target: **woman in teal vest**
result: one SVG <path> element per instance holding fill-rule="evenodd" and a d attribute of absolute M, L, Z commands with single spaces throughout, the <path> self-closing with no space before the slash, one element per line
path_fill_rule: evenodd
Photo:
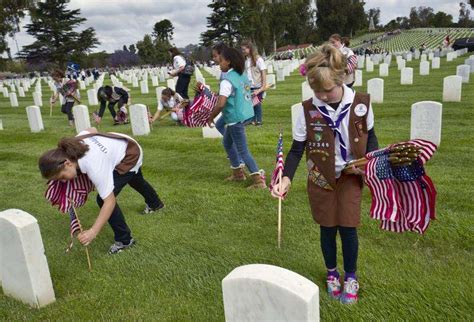
<path fill-rule="evenodd" d="M 222 72 L 227 73 L 220 84 L 219 97 L 216 105 L 208 120 L 209 125 L 212 126 L 214 118 L 222 111 L 226 129 L 224 135 L 223 144 L 229 158 L 234 175 L 241 171 L 239 155 L 249 170 L 253 183 L 249 188 L 266 188 L 265 180 L 263 170 L 259 169 L 254 159 L 248 149 L 246 136 L 244 122 L 254 116 L 251 98 L 250 85 L 248 77 L 244 74 L 245 64 L 244 58 L 240 52 L 233 48 L 224 48 L 221 54 L 221 58 L 219 64 Z"/>

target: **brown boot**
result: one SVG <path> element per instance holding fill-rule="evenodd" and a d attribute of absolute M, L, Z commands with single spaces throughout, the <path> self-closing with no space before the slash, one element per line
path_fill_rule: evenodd
<path fill-rule="evenodd" d="M 262 172 L 251 173 L 250 175 L 253 182 L 247 189 L 263 189 L 267 188 L 265 181 L 265 178 Z"/>
<path fill-rule="evenodd" d="M 243 168 L 238 168 L 236 169 L 232 169 L 232 175 L 226 178 L 225 181 L 242 181 L 246 180 L 246 178 Z"/>

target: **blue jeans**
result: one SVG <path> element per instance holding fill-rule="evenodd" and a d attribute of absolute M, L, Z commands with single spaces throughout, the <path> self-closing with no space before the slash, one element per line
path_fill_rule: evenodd
<path fill-rule="evenodd" d="M 245 131 L 245 127 L 242 123 L 238 123 L 233 125 L 227 126 L 225 132 L 223 140 L 223 144 L 226 151 L 228 155 L 232 168 L 238 168 L 240 165 L 240 157 L 242 158 L 245 164 L 249 170 L 251 174 L 259 171 L 258 167 L 254 159 L 250 153 L 248 149 L 246 136 Z"/>
<path fill-rule="evenodd" d="M 215 125 L 216 129 L 223 135 L 223 138 L 225 135 L 225 130 L 226 130 L 224 118 L 222 115 L 216 122 Z M 243 164 L 244 163 L 243 159 L 239 156 L 239 164 Z M 233 148 L 236 149 L 235 144 L 233 144 Z"/>
<path fill-rule="evenodd" d="M 257 123 L 262 123 L 262 104 L 260 103 L 254 106 L 253 105 L 254 111 L 254 116 L 253 121 Z M 263 97 L 263 93 L 261 93 L 257 96 L 259 96 L 261 100 Z M 260 88 L 252 88 L 251 91 L 257 90 Z"/>

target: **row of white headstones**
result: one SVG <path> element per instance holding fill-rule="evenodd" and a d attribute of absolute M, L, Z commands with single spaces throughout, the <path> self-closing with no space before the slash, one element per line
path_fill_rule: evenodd
<path fill-rule="evenodd" d="M 313 282 L 291 271 L 270 265 L 255 264 L 242 266 L 235 269 L 222 281 L 223 295 L 226 321 L 258 320 L 280 320 L 319 321 L 319 289 Z M 41 307 L 54 301 L 54 292 L 37 222 L 32 216 L 19 210 L 11 209 L 0 213 L 0 279 L 5 294 L 12 296 L 35 307 Z M 412 105 L 412 137 L 413 135 L 413 125 L 423 123 L 425 128 L 437 128 L 440 136 L 441 116 L 442 104 L 435 102 L 419 102 Z M 146 119 L 147 111 L 145 105 L 137 104 L 131 107 L 131 121 L 134 125 L 135 114 L 139 118 Z M 87 107 L 79 105 L 75 107 L 74 112 L 77 120 L 88 118 Z M 295 108 L 302 108 L 296 104 L 292 109 L 292 115 Z M 422 134 L 414 137 L 424 138 Z M 432 140 L 436 143 L 436 139 L 426 138 Z M 89 126 L 85 123 L 84 128 Z"/>
<path fill-rule="evenodd" d="M 228 274 L 222 281 L 223 296 L 226 321 L 319 321 L 319 289 L 314 283 L 302 276 L 291 271 L 271 265 L 254 264 L 238 267 Z M 40 308 L 55 302 L 55 294 L 38 223 L 33 216 L 19 209 L 8 209 L 0 213 L 0 281 L 4 294 L 19 300 L 36 308 Z"/>

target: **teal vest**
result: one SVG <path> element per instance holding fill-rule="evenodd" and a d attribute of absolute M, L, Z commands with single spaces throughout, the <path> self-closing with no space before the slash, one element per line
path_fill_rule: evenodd
<path fill-rule="evenodd" d="M 225 123 L 228 124 L 242 122 L 254 116 L 250 87 L 250 82 L 246 74 L 239 75 L 236 71 L 232 70 L 225 75 L 224 79 L 230 82 L 233 88 L 232 94 L 228 97 L 223 110 L 223 115 Z"/>

